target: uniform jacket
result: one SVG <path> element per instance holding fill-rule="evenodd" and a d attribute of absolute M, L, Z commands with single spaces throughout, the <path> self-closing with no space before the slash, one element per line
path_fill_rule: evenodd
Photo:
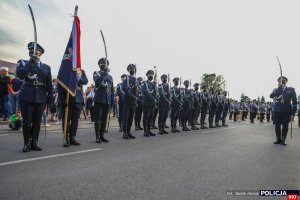
<path fill-rule="evenodd" d="M 113 105 L 114 101 L 114 94 L 113 79 L 112 77 L 108 72 L 100 70 L 101 71 L 95 71 L 93 75 L 94 83 L 95 81 L 95 91 L 94 102 L 100 103 L 102 104 Z"/>
<path fill-rule="evenodd" d="M 164 106 L 168 107 L 170 106 L 169 102 L 170 104 L 170 98 L 171 96 L 169 87 L 168 83 L 161 83 L 158 88 L 159 96 L 160 96 L 159 101 L 159 106 Z"/>
<path fill-rule="evenodd" d="M 156 99 L 156 94 L 155 87 L 154 83 L 148 80 L 144 82 L 142 86 L 143 100 L 143 106 L 152 107 L 154 108 L 155 107 Z"/>
<path fill-rule="evenodd" d="M 41 62 L 39 64 L 33 65 L 28 62 L 29 61 L 23 60 L 19 60 L 18 63 L 17 67 L 16 72 L 18 78 L 24 81 L 20 89 L 19 94 L 19 100 L 28 101 L 28 102 L 37 103 L 46 103 L 51 104 L 52 102 L 52 81 L 51 70 L 50 66 L 47 65 Z M 35 84 L 40 84 L 38 85 L 33 85 Z"/>
<path fill-rule="evenodd" d="M 173 86 L 173 88 L 172 86 L 170 90 L 171 92 L 171 100 L 172 98 L 171 104 L 171 108 L 177 109 L 181 108 L 182 104 L 183 104 L 182 99 L 181 93 L 179 88 L 177 86 Z"/>
<path fill-rule="evenodd" d="M 294 109 L 296 110 L 297 104 L 297 99 L 295 89 L 291 87 L 285 87 L 284 89 L 282 88 L 279 89 L 279 88 L 274 89 L 272 93 L 270 94 L 270 98 L 274 98 L 274 106 L 272 110 L 274 112 L 291 113 L 293 108 Z M 292 105 L 291 103 L 292 101 Z"/>
<path fill-rule="evenodd" d="M 124 101 L 127 105 L 128 104 L 136 105 L 138 97 L 137 80 L 134 76 L 128 75 L 122 83 L 122 88 L 125 93 L 124 96 Z"/>

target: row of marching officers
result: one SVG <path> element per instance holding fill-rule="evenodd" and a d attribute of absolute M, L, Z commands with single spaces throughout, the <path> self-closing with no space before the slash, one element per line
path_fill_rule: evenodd
<path fill-rule="evenodd" d="M 168 116 L 170 116 L 171 133 L 181 132 L 177 127 L 182 127 L 182 131 L 198 130 L 199 128 L 195 125 L 200 125 L 201 129 L 220 127 L 228 127 L 225 122 L 229 106 L 226 91 L 219 91 L 209 90 L 203 85 L 200 93 L 200 83 L 195 83 L 191 89 L 190 81 L 186 80 L 183 83 L 183 87 L 181 87 L 181 79 L 177 77 L 174 78 L 172 88 L 169 80 L 169 76 L 165 74 L 161 75 L 160 79 L 161 83 L 157 80 L 157 74 L 152 70 L 148 70 L 146 74 L 147 80 L 143 80 L 141 77 L 135 78 L 136 66 L 130 63 L 127 68 L 129 75 L 123 74 L 121 77 L 121 82 L 117 86 L 116 94 L 119 98 L 119 121 L 120 131 L 123 131 L 123 139 L 135 139 L 131 132 L 131 127 L 135 119 L 135 130 L 144 130 L 144 137 L 155 136 L 151 129 L 157 129 L 155 122 L 158 114 L 158 134 L 169 134 L 166 130 L 168 127 L 166 123 Z M 206 125 L 205 119 L 208 112 L 208 128 Z M 141 120 L 143 123 L 143 128 L 141 125 Z"/>

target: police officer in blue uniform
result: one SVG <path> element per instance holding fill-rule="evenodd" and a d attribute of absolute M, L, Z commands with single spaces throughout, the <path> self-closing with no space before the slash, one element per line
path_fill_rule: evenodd
<path fill-rule="evenodd" d="M 28 152 L 32 149 L 33 150 L 39 151 L 43 150 L 38 146 L 38 141 L 40 129 L 41 120 L 43 112 L 47 104 L 52 104 L 52 82 L 51 69 L 48 65 L 41 62 L 40 59 L 41 55 L 44 53 L 44 49 L 38 44 L 37 45 L 36 54 L 34 54 L 34 42 L 30 42 L 28 45 L 29 54 L 31 58 L 29 61 L 25 60 L 19 60 L 16 72 L 18 78 L 24 81 L 19 92 L 19 98 L 21 111 L 23 119 L 23 129 L 24 145 L 23 152 Z"/>
<path fill-rule="evenodd" d="M 182 92 L 183 99 L 183 103 L 182 120 L 182 127 L 183 125 L 182 131 L 188 131 L 192 130 L 187 127 L 187 122 L 189 118 L 189 114 L 192 109 L 192 102 L 193 104 L 191 97 L 192 99 L 192 94 L 188 87 L 189 87 L 189 81 L 187 80 L 185 80 L 183 84 L 184 84 L 185 88 L 184 87 Z"/>
<path fill-rule="evenodd" d="M 227 91 L 223 91 L 223 98 L 222 103 L 223 101 L 223 106 L 222 121 L 222 126 L 224 127 L 228 127 L 227 123 L 226 125 L 226 120 L 229 109 L 229 104 L 230 106 L 229 99 L 227 99 Z"/>
<path fill-rule="evenodd" d="M 254 100 L 250 103 L 249 107 L 250 113 L 250 122 L 253 123 L 254 123 L 254 118 L 255 120 L 258 110 L 258 108 L 256 103 L 256 99 L 252 99 Z"/>
<path fill-rule="evenodd" d="M 274 100 L 275 100 L 273 109 L 274 115 L 275 131 L 277 140 L 273 143 L 275 144 L 279 144 L 286 145 L 285 141 L 288 131 L 288 125 L 291 119 L 292 114 L 294 114 L 297 110 L 297 98 L 296 93 L 294 88 L 286 86 L 288 79 L 283 76 L 278 78 L 278 88 L 275 88 L 271 94 L 270 93 L 270 98 L 274 98 Z"/>
<path fill-rule="evenodd" d="M 199 89 L 199 83 L 196 83 L 192 86 L 194 86 L 194 89 L 192 93 L 193 97 L 193 107 L 191 115 L 192 115 L 191 124 L 192 125 L 191 129 L 194 130 L 199 130 L 199 129 L 196 125 L 201 109 L 201 101 Z"/>
<path fill-rule="evenodd" d="M 121 76 L 121 80 L 122 82 L 118 84 L 117 83 L 117 87 L 116 92 L 119 100 L 118 101 L 119 108 L 118 111 L 119 111 L 118 118 L 119 127 L 119 131 L 122 132 L 123 128 L 122 129 L 123 125 L 122 126 L 123 119 L 123 115 L 124 97 L 125 93 L 123 89 L 122 84 L 126 77 L 126 74 L 124 74 Z"/>
<path fill-rule="evenodd" d="M 167 82 L 168 76 L 165 74 L 164 73 L 161 77 L 161 79 L 162 83 L 160 84 L 158 88 L 159 96 L 160 97 L 158 102 L 159 116 L 158 120 L 159 132 L 160 135 L 167 134 L 169 133 L 165 130 L 166 123 L 167 117 L 168 119 L 168 114 L 171 103 L 171 95 L 169 85 Z"/>
<path fill-rule="evenodd" d="M 138 82 L 138 97 L 139 97 L 137 101 L 137 105 L 135 115 L 135 130 L 143 130 L 143 128 L 141 126 L 141 120 L 143 109 L 142 100 L 143 102 L 143 98 L 142 87 L 141 89 L 143 82 L 143 78 L 139 77 L 137 78 Z"/>
<path fill-rule="evenodd" d="M 154 136 L 155 136 L 155 134 L 151 132 L 150 128 L 152 124 L 153 120 L 153 118 L 154 108 L 157 101 L 157 92 L 155 87 L 155 83 L 153 82 L 154 76 L 154 72 L 153 70 L 149 70 L 146 74 L 148 80 L 144 82 L 142 86 L 143 100 L 143 117 L 144 135 L 145 137 Z"/>
<path fill-rule="evenodd" d="M 201 97 L 202 106 L 201 109 L 200 124 L 200 128 L 203 129 L 207 129 L 207 127 L 205 125 L 205 121 L 208 109 L 209 109 L 210 105 L 210 101 L 209 96 L 207 92 L 206 86 L 204 85 L 203 84 L 201 88 L 202 90 L 202 91 L 200 95 Z"/>
<path fill-rule="evenodd" d="M 112 76 L 108 73 L 108 69 L 109 61 L 104 58 L 101 58 L 98 62 L 98 66 L 100 67 L 100 71 L 95 71 L 93 75 L 93 77 L 95 84 L 94 108 L 95 112 L 95 119 L 94 128 L 95 126 L 96 141 L 97 143 L 106 142 L 110 142 L 105 138 L 104 137 L 104 133 L 105 133 L 108 114 L 110 108 L 113 104 L 114 100 L 114 91 L 113 80 Z"/>
<path fill-rule="evenodd" d="M 178 86 L 179 84 L 179 78 L 177 77 L 173 79 L 174 86 L 171 89 L 171 100 L 172 98 L 171 105 L 171 132 L 173 133 L 179 132 L 181 131 L 176 128 L 177 121 L 179 118 L 180 111 L 182 108 L 182 103 L 183 105 L 180 89 Z"/>
<path fill-rule="evenodd" d="M 67 129 L 67 135 L 66 142 L 64 145 L 65 147 L 69 147 L 70 145 L 74 145 L 78 146 L 81 144 L 76 140 L 76 136 L 78 125 L 78 120 L 84 104 L 83 91 L 83 85 L 87 85 L 88 81 L 86 74 L 84 70 L 78 70 L 77 73 L 78 77 L 80 77 L 75 93 L 74 97 L 70 95 L 69 97 L 68 108 Z M 67 104 L 66 101 L 66 96 L 67 92 L 59 83 L 57 88 L 58 92 L 58 96 L 60 103 L 61 106 L 62 104 L 62 119 L 65 119 L 64 117 L 65 115 L 65 108 Z M 64 120 L 63 121 L 62 126 L 64 130 Z"/>
<path fill-rule="evenodd" d="M 224 108 L 224 104 L 223 99 L 221 94 L 221 90 L 218 90 L 216 97 L 217 99 L 218 105 L 216 111 L 215 122 L 215 126 L 217 127 L 221 127 L 221 124 L 220 126 L 219 122 L 221 118 L 222 113 Z"/>
<path fill-rule="evenodd" d="M 214 116 L 215 116 L 218 105 L 218 101 L 214 91 L 212 88 L 210 91 L 211 95 L 210 93 L 210 102 L 211 102 L 209 110 L 209 128 L 215 128 L 215 126 L 213 126 Z"/>
<path fill-rule="evenodd" d="M 131 128 L 136 108 L 137 101 L 139 97 L 138 96 L 138 85 L 137 80 L 134 76 L 136 72 L 136 66 L 133 64 L 129 64 L 127 67 L 127 71 L 130 73 L 126 77 L 122 84 L 122 88 L 123 88 L 125 93 L 124 97 L 123 106 L 123 139 L 135 139 L 136 137 L 131 134 Z"/>

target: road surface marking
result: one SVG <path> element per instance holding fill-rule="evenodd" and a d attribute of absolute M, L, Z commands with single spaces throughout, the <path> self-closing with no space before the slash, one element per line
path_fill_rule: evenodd
<path fill-rule="evenodd" d="M 98 151 L 103 149 L 99 148 L 96 148 L 94 149 L 84 150 L 80 151 L 65 153 L 52 155 L 48 156 L 44 156 L 32 158 L 19 160 L 6 162 L 2 163 L 0 163 L 0 166 L 3 166 L 17 164 L 27 162 L 39 160 L 42 160 L 51 158 L 55 158 L 60 157 L 67 156 L 71 155 L 84 153 Z"/>
<path fill-rule="evenodd" d="M 10 134 L 0 134 L 0 136 L 8 136 Z"/>

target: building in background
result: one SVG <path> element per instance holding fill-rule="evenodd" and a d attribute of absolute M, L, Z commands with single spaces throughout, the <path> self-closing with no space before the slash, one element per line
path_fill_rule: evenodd
<path fill-rule="evenodd" d="M 15 63 L 8 62 L 6 61 L 0 60 L 0 68 L 3 67 L 8 67 L 9 69 L 9 75 L 12 77 L 14 77 L 14 72 L 16 69 L 17 64 Z"/>

